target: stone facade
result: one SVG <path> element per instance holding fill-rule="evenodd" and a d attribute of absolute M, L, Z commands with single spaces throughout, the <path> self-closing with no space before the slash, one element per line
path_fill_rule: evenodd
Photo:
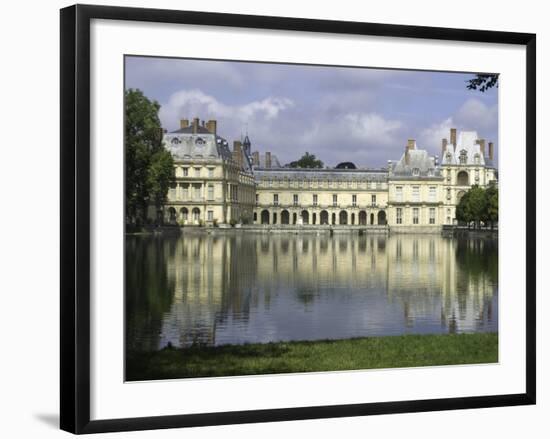
<path fill-rule="evenodd" d="M 217 135 L 217 123 L 213 120 L 201 123 L 196 117 L 190 124 L 188 120 L 180 120 L 180 129 L 164 135 L 164 146 L 172 153 L 174 160 L 174 179 L 170 186 L 164 211 L 164 222 L 169 224 L 190 225 L 211 225 L 235 222 L 251 222 L 255 200 L 255 182 L 250 161 L 240 142 L 234 142 L 233 152 L 230 149 L 227 140 Z"/>
<path fill-rule="evenodd" d="M 200 122 L 196 117 L 191 123 L 182 119 L 180 129 L 164 136 L 165 146 L 174 154 L 175 176 L 170 188 L 164 214 L 166 223 L 185 225 L 242 223 L 263 225 L 354 226 L 389 226 L 394 232 L 432 232 L 455 223 L 455 209 L 462 195 L 475 183 L 483 187 L 497 181 L 498 173 L 493 163 L 494 146 L 490 142 L 486 151 L 485 140 L 478 138 L 477 132 L 458 132 L 451 128 L 450 140 L 442 139 L 442 157 L 430 156 L 426 150 L 418 149 L 415 140 L 409 139 L 400 160 L 388 162 L 387 167 L 378 169 L 356 169 L 353 163 L 346 162 L 335 168 L 311 169 L 283 167 L 275 155 L 269 152 L 251 151 L 251 143 L 247 135 L 243 142 L 235 141 L 231 151 L 227 141 L 216 133 L 217 121 Z"/>

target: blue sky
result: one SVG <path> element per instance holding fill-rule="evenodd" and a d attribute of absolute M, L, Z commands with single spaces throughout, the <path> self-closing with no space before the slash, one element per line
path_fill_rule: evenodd
<path fill-rule="evenodd" d="M 476 130 L 480 138 L 494 142 L 498 152 L 498 88 L 483 93 L 466 89 L 466 82 L 473 74 L 275 64 L 164 58 L 126 57 L 126 88 L 140 88 L 145 95 L 161 104 L 160 117 L 163 127 L 169 131 L 179 128 L 179 119 L 198 117 L 204 120 L 218 119 L 218 133 L 231 142 L 248 132 L 254 150 L 273 151 L 283 164 L 299 158 L 306 151 L 314 154 L 329 166 L 345 161 L 351 161 L 362 167 L 384 167 L 388 160 L 399 160 L 409 137 L 416 139 L 418 147 L 440 155 L 441 138 L 448 137 L 451 126 L 461 130 Z"/>

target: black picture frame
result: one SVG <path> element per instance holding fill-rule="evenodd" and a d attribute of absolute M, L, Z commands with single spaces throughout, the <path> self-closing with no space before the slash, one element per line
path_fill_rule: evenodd
<path fill-rule="evenodd" d="M 167 428 L 341 417 L 536 404 L 536 314 L 536 204 L 536 34 L 353 22 L 168 10 L 79 5 L 61 9 L 60 31 L 61 139 L 61 212 L 60 231 L 61 237 L 60 348 L 60 428 L 76 434 Z M 376 403 L 354 404 L 214 413 L 188 414 L 120 419 L 90 420 L 90 151 L 90 22 L 94 19 L 118 20 L 299 31 L 454 41 L 510 44 L 526 46 L 526 143 L 527 147 L 526 216 L 526 356 L 526 393 Z"/>

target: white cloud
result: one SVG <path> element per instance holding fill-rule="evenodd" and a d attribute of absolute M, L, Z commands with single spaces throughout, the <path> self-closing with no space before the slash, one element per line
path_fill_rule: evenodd
<path fill-rule="evenodd" d="M 352 113 L 344 116 L 344 121 L 351 135 L 357 139 L 379 144 L 384 145 L 394 144 L 397 140 L 396 135 L 402 125 L 400 121 L 384 119 L 382 116 L 376 113 Z"/>
<path fill-rule="evenodd" d="M 229 105 L 219 101 L 213 96 L 204 93 L 200 90 L 195 89 L 191 90 L 181 90 L 171 95 L 167 103 L 162 104 L 159 114 L 163 126 L 169 129 L 176 127 L 180 118 L 192 118 L 196 116 L 205 119 L 211 118 L 216 119 L 232 119 L 237 123 L 242 124 L 254 121 L 269 121 L 277 118 L 280 113 L 290 108 L 294 105 L 292 100 L 287 98 L 273 97 L 268 97 L 258 101 L 254 101 L 241 105 Z"/>
<path fill-rule="evenodd" d="M 466 127 L 470 126 L 480 131 L 486 131 L 495 129 L 498 123 L 498 109 L 497 105 L 489 107 L 481 101 L 475 98 L 471 98 L 465 102 L 457 112 L 455 118 L 457 123 L 466 129 Z"/>

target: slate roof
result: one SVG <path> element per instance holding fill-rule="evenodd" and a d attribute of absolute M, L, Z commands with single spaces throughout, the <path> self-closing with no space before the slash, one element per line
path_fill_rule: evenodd
<path fill-rule="evenodd" d="M 463 131 L 458 134 L 456 149 L 452 144 L 448 144 L 445 151 L 444 150 L 441 165 L 453 165 L 460 164 L 460 160 L 461 154 L 465 154 L 466 159 L 465 165 L 477 165 L 484 166 L 489 159 L 483 156 L 480 146 L 477 142 L 478 140 L 478 135 L 476 131 Z M 480 162 L 476 163 L 476 155 L 479 159 Z"/>
<path fill-rule="evenodd" d="M 317 169 L 299 168 L 280 168 L 274 169 L 256 168 L 254 172 L 257 181 L 267 178 L 275 180 L 323 180 L 340 181 L 365 180 L 383 182 L 387 181 L 388 174 L 386 170 L 382 169 L 343 169 L 327 168 Z"/>
<path fill-rule="evenodd" d="M 420 149 L 416 149 L 416 144 L 414 149 L 410 149 L 408 152 L 408 162 L 406 157 L 407 152 L 403 153 L 400 159 L 397 163 L 391 164 L 390 170 L 390 174 L 395 176 L 416 178 L 419 177 L 429 177 L 427 178 L 441 177 L 440 169 L 435 162 L 435 158 L 430 156 L 426 150 Z"/>

